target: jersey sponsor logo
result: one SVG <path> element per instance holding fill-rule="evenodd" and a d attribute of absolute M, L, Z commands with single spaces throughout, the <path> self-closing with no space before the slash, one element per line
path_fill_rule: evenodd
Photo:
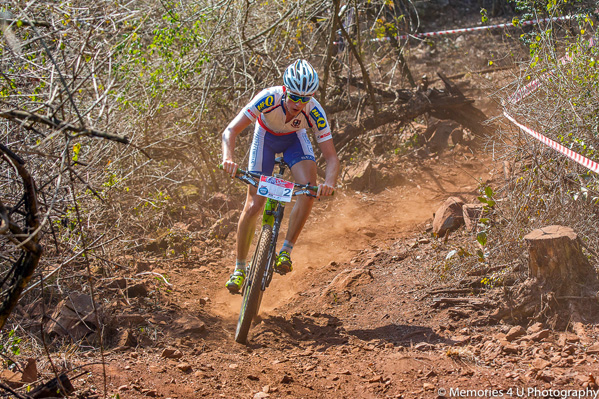
<path fill-rule="evenodd" d="M 326 133 L 321 135 L 316 138 L 319 140 L 321 140 L 331 136 L 331 133 L 329 132 Z"/>
<path fill-rule="evenodd" d="M 314 108 L 310 113 L 310 114 L 315 121 L 318 128 L 318 130 L 323 130 L 327 125 L 326 119 L 324 117 L 320 111 L 316 108 Z"/>
<path fill-rule="evenodd" d="M 293 120 L 291 125 L 296 128 L 300 126 L 301 121 L 299 119 L 295 119 Z"/>
<path fill-rule="evenodd" d="M 274 95 L 270 95 L 260 100 L 256 106 L 256 109 L 260 112 L 261 112 L 266 108 L 272 106 L 274 103 Z"/>

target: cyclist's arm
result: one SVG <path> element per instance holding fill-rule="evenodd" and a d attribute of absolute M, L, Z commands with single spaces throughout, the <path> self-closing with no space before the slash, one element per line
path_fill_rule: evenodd
<path fill-rule="evenodd" d="M 245 128 L 249 126 L 252 122 L 242 111 L 232 120 L 222 134 L 222 141 L 223 169 L 233 177 L 237 170 L 238 166 L 234 161 L 234 154 L 236 138 Z"/>
<path fill-rule="evenodd" d="M 324 183 L 319 184 L 319 188 L 317 196 L 327 196 L 332 194 L 338 177 L 340 165 L 334 144 L 332 139 L 329 139 L 318 144 L 326 162 L 325 175 L 325 179 Z"/>

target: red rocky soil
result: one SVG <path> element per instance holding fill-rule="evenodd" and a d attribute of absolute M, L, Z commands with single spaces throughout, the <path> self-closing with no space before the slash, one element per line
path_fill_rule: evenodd
<path fill-rule="evenodd" d="M 386 189 L 377 194 L 342 191 L 334 198 L 318 202 L 293 255 L 296 270 L 284 277 L 276 275 L 264 298 L 258 325 L 251 329 L 247 346 L 233 342 L 240 296 L 230 295 L 223 287 L 233 262 L 234 234 L 222 241 L 215 240 L 203 261 L 152 262 L 152 272 L 167 275 L 172 286 L 164 287 L 157 299 L 135 298 L 112 304 L 121 340 L 106 353 L 107 391 L 123 398 L 159 397 L 164 398 L 394 398 L 467 397 L 558 397 L 547 389 L 596 389 L 599 331 L 595 326 L 575 324 L 570 332 L 552 331 L 540 324 L 517 326 L 488 322 L 499 293 L 449 295 L 432 293 L 435 287 L 443 287 L 430 254 L 444 249 L 445 243 L 429 234 L 433 214 L 449 195 L 472 201 L 478 194 L 478 182 L 494 180 L 484 153 L 456 150 L 441 157 L 403 163 L 403 183 Z M 92 374 L 79 381 L 102 391 L 102 366 L 94 365 Z M 467 301 L 447 305 L 439 297 L 466 297 Z M 91 352 L 85 362 L 100 361 L 99 353 Z"/>

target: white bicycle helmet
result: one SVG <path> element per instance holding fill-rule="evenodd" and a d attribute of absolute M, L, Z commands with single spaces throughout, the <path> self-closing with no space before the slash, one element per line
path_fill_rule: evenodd
<path fill-rule="evenodd" d="M 311 64 L 304 60 L 301 59 L 288 66 L 283 75 L 283 81 L 286 88 L 291 93 L 302 96 L 310 96 L 314 94 L 319 86 L 319 79 L 317 73 L 314 69 Z"/>

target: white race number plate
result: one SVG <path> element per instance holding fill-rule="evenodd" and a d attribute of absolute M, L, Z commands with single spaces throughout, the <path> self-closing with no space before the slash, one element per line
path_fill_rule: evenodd
<path fill-rule="evenodd" d="M 273 199 L 278 201 L 287 202 L 291 202 L 294 185 L 294 183 L 285 180 L 270 176 L 261 176 L 261 178 L 258 187 L 258 195 Z"/>

